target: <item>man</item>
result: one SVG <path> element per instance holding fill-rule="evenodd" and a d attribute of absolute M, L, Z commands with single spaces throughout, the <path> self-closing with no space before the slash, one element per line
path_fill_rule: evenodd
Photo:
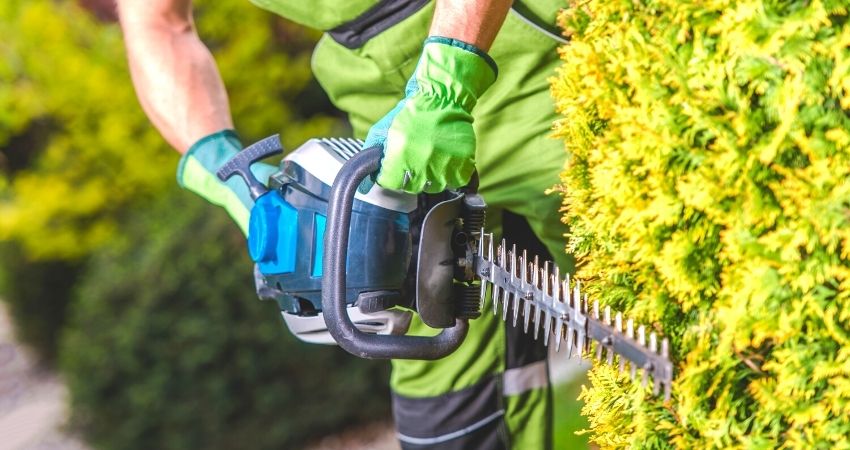
<path fill-rule="evenodd" d="M 411 192 L 437 192 L 466 184 L 474 168 L 480 173 L 480 191 L 488 204 L 487 228 L 545 257 L 553 257 L 562 270 L 572 270 L 572 261 L 563 251 L 564 226 L 559 222 L 559 199 L 542 193 L 556 183 L 565 158 L 561 144 L 546 137 L 555 117 L 546 82 L 557 63 L 558 36 L 549 29 L 562 0 L 532 0 L 512 6 L 510 0 L 318 0 L 254 0 L 258 5 L 304 25 L 327 32 L 314 50 L 313 71 L 335 104 L 348 113 L 356 135 L 384 148 L 384 159 L 376 181 L 383 187 Z M 392 384 L 394 417 L 403 448 L 489 449 L 494 448 L 539 449 L 551 447 L 551 404 L 545 347 L 489 314 L 472 322 L 466 342 L 453 354 L 441 361 L 393 361 Z M 236 177 L 223 184 L 214 175 L 217 169 L 241 148 L 230 117 L 227 96 L 212 56 L 197 36 L 192 23 L 191 0 L 117 0 L 133 79 L 141 104 L 155 126 L 172 146 L 183 154 L 178 171 L 178 183 L 226 209 L 245 233 L 251 201 L 246 188 Z M 254 171 L 263 181 L 275 168 L 255 164 Z M 426 326 L 414 319 L 410 333 L 429 333 Z"/>

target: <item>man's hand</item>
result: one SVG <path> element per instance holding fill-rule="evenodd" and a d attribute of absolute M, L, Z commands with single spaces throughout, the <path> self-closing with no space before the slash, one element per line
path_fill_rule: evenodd
<path fill-rule="evenodd" d="M 471 112 L 480 97 L 495 80 L 497 72 L 496 64 L 486 53 L 493 41 L 512 3 L 505 0 L 476 1 L 466 0 L 440 0 L 437 5 L 430 33 L 415 71 L 407 86 L 404 99 L 370 129 L 364 147 L 381 146 L 385 153 L 377 180 L 382 187 L 414 193 L 423 192 L 440 192 L 447 188 L 456 188 L 467 184 L 474 169 L 476 143 Z"/>
<path fill-rule="evenodd" d="M 225 182 L 219 180 L 215 172 L 241 150 L 242 146 L 235 132 L 231 130 L 224 130 L 204 137 L 194 144 L 182 157 L 177 172 L 177 181 L 183 187 L 194 192 L 213 204 L 223 207 L 238 225 L 243 233 L 247 236 L 250 213 L 254 203 L 247 186 L 241 177 L 232 177 Z M 254 176 L 265 185 L 269 177 L 277 170 L 275 166 L 262 163 L 255 163 L 250 166 Z"/>

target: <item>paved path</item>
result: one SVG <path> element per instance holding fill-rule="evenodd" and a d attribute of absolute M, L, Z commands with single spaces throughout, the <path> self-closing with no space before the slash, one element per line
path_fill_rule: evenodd
<path fill-rule="evenodd" d="M 66 389 L 53 373 L 37 368 L 33 358 L 14 341 L 11 323 L 4 304 L 0 303 L 0 450 L 86 450 L 85 446 L 62 432 L 62 425 L 66 416 Z"/>

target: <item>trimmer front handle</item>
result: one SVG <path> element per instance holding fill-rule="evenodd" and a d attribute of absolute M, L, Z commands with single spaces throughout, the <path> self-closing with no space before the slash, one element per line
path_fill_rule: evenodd
<path fill-rule="evenodd" d="M 357 329 L 348 316 L 346 310 L 346 268 L 352 207 L 359 184 L 368 176 L 379 169 L 382 156 L 381 147 L 373 147 L 359 152 L 346 162 L 334 180 L 328 205 L 327 228 L 324 237 L 322 289 L 322 312 L 329 332 L 339 345 L 348 352 L 360 357 L 374 359 L 407 359 L 430 360 L 440 359 L 454 352 L 465 339 L 468 329 L 468 322 L 464 319 L 456 319 L 454 327 L 443 329 L 441 333 L 433 337 L 368 334 Z"/>

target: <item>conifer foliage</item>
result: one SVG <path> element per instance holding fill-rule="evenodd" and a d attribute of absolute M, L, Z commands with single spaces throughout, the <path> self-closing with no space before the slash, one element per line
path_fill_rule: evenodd
<path fill-rule="evenodd" d="M 555 125 L 571 156 L 563 177 L 565 220 L 572 226 L 568 250 L 576 253 L 582 263 L 578 273 L 599 302 L 624 309 L 670 338 L 677 372 L 672 401 L 665 403 L 603 364 L 592 370 L 590 387 L 583 391 L 591 439 L 603 448 L 850 448 L 850 26 L 847 0 L 589 0 L 576 2 L 559 17 L 572 42 L 561 50 L 564 64 L 551 84 L 562 119 Z"/>

